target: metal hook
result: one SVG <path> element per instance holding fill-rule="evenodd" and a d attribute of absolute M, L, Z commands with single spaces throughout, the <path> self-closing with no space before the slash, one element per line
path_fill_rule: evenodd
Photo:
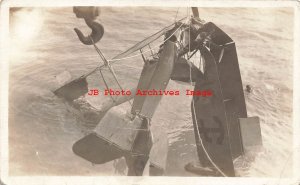
<path fill-rule="evenodd" d="M 74 29 L 79 39 L 83 44 L 87 45 L 91 45 L 98 42 L 103 36 L 104 32 L 104 28 L 101 24 L 94 21 L 90 19 L 84 19 L 87 25 L 92 29 L 92 33 L 88 36 L 84 36 L 82 32 L 79 29 L 75 28 Z M 91 37 L 92 39 L 88 38 Z"/>

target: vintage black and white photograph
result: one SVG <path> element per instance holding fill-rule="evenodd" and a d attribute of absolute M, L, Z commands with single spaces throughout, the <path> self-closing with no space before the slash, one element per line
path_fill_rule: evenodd
<path fill-rule="evenodd" d="M 293 85 L 295 26 L 295 9 L 288 6 L 268 7 L 198 7 L 185 5 L 177 7 L 159 6 L 76 6 L 54 7 L 9 7 L 9 14 L 8 111 L 8 176 L 157 176 L 202 177 L 246 177 L 289 178 L 293 177 L 294 150 L 293 133 Z"/>

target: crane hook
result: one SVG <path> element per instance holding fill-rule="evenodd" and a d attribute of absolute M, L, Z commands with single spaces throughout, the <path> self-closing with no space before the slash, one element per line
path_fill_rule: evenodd
<path fill-rule="evenodd" d="M 104 28 L 101 24 L 96 22 L 91 19 L 86 18 L 84 19 L 87 25 L 92 29 L 92 33 L 88 36 L 84 36 L 82 32 L 77 28 L 74 28 L 74 30 L 76 33 L 79 39 L 83 44 L 87 45 L 91 45 L 98 42 L 103 36 L 104 32 Z"/>

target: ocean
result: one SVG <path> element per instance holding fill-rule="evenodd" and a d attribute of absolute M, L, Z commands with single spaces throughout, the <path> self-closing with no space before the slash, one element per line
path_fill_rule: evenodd
<path fill-rule="evenodd" d="M 22 8 L 11 13 L 10 20 L 11 43 L 10 48 L 9 76 L 9 175 L 43 175 L 47 176 L 56 175 L 87 176 L 110 175 L 126 175 L 126 168 L 123 160 L 117 160 L 101 165 L 94 165 L 75 155 L 72 151 L 73 143 L 91 131 L 91 127 L 87 126 L 68 106 L 64 101 L 53 94 L 53 90 L 60 86 L 56 76 L 67 71 L 71 78 L 77 78 L 103 63 L 92 46 L 83 45 L 78 39 L 72 28 L 78 27 L 87 34 L 89 30 L 82 19 L 78 19 L 72 11 L 72 7 L 66 8 Z M 252 89 L 251 93 L 245 93 L 248 116 L 259 116 L 260 120 L 263 146 L 241 157 L 234 161 L 237 176 L 254 177 L 288 177 L 292 176 L 293 150 L 293 50 L 293 37 L 294 21 L 292 8 L 199 8 L 200 17 L 208 22 L 212 22 L 225 31 L 236 43 L 243 86 L 250 85 Z M 162 28 L 187 15 L 187 8 L 147 7 L 102 7 L 98 20 L 104 26 L 105 32 L 103 38 L 97 45 L 108 59 L 113 57 L 150 35 L 158 31 Z M 160 103 L 153 118 L 151 127 L 155 130 L 163 130 L 168 136 L 168 154 L 165 176 L 196 176 L 184 170 L 184 165 L 189 162 L 197 160 L 195 141 L 190 107 L 191 99 L 182 92 L 180 96 L 165 96 Z M 124 89 L 130 89 L 136 87 L 143 64 L 141 57 L 116 62 L 113 67 Z M 102 104 L 110 98 L 106 96 L 87 96 L 83 98 L 97 108 Z M 88 77 L 89 88 L 104 88 L 99 73 Z M 189 85 L 184 85 L 171 81 L 166 89 L 175 89 L 183 92 L 187 89 L 194 89 Z M 109 72 L 103 71 L 112 87 L 116 86 Z"/>

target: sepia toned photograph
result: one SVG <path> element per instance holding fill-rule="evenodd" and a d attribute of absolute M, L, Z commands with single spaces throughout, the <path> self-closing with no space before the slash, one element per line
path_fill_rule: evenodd
<path fill-rule="evenodd" d="M 295 152 L 293 107 L 294 85 L 295 20 L 296 14 L 295 8 L 289 6 L 267 7 L 211 7 L 187 6 L 74 6 L 56 7 L 16 6 L 8 9 L 9 25 L 8 82 L 7 113 L 8 175 L 13 177 L 58 176 L 85 177 L 111 176 L 200 177 L 219 177 L 290 178 L 294 177 Z"/>

